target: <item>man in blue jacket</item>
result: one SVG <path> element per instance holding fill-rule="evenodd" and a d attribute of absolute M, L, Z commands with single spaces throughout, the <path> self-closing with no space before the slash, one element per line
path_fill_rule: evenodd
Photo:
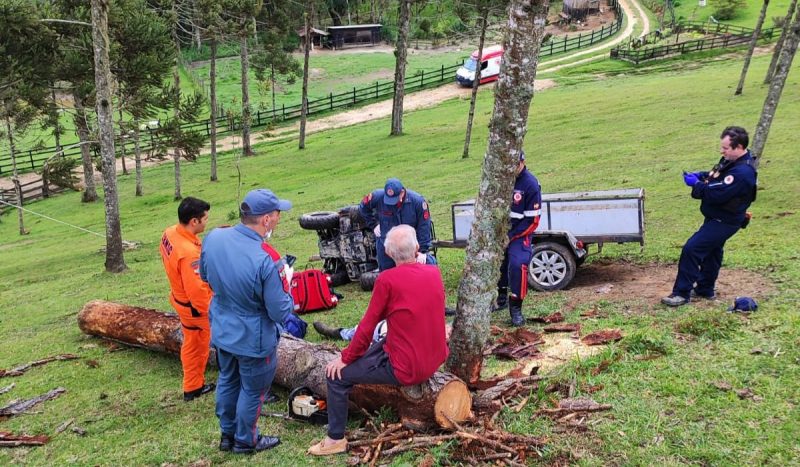
<path fill-rule="evenodd" d="M 715 300 L 715 284 L 723 259 L 723 248 L 727 240 L 741 228 L 746 227 L 749 220 L 748 207 L 756 199 L 757 175 L 751 155 L 748 149 L 749 137 L 745 129 L 731 125 L 721 133 L 720 150 L 721 158 L 710 172 L 684 173 L 684 183 L 692 188 L 691 197 L 702 201 L 700 209 L 705 218 L 703 225 L 686 243 L 682 250 L 676 279 L 671 294 L 660 301 L 667 306 L 676 307 L 689 303 L 691 297 Z"/>
<path fill-rule="evenodd" d="M 291 281 L 292 268 L 285 266 L 280 268 L 262 247 L 263 240 L 270 237 L 283 212 L 291 208 L 290 201 L 280 199 L 269 190 L 258 189 L 248 192 L 240 206 L 241 223 L 231 228 L 219 228 L 212 231 L 203 242 L 200 267 L 201 278 L 209 284 L 214 293 L 209 310 L 211 325 L 211 343 L 216 348 L 219 367 L 216 406 L 216 414 L 219 419 L 221 431 L 220 450 L 238 453 L 251 453 L 272 448 L 280 443 L 279 438 L 259 435 L 257 423 L 261 408 L 276 371 L 277 346 L 280 330 L 278 323 L 282 323 L 293 308 L 293 301 L 286 284 Z"/>
<path fill-rule="evenodd" d="M 510 211 L 510 228 L 508 232 L 509 242 L 505 252 L 498 284 L 498 297 L 494 308 L 494 312 L 508 306 L 513 326 L 521 326 L 525 323 L 522 311 L 522 304 L 527 292 L 527 284 L 528 268 L 532 255 L 532 234 L 538 226 L 541 212 L 541 192 L 539 183 L 536 177 L 526 169 L 524 151 L 520 151 Z"/>
<path fill-rule="evenodd" d="M 428 205 L 424 198 L 416 192 L 406 189 L 398 178 L 389 178 L 386 183 L 384 189 L 376 189 L 364 197 L 359 206 L 359 211 L 367 226 L 374 230 L 377 246 L 377 256 L 380 272 L 394 267 L 396 263 L 384 252 L 384 239 L 382 235 L 386 235 L 393 227 L 403 224 L 409 225 L 415 229 L 419 248 L 417 263 L 426 264 L 436 264 L 435 258 L 428 253 L 432 246 L 432 232 L 430 214 Z"/>

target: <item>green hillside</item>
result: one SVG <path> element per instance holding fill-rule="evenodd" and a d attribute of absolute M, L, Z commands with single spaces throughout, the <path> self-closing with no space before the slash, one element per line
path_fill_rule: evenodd
<path fill-rule="evenodd" d="M 599 402 L 613 404 L 613 411 L 598 416 L 587 432 L 559 432 L 552 422 L 530 418 L 537 408 L 549 405 L 550 394 L 535 394 L 522 412 L 504 411 L 498 420 L 509 430 L 551 437 L 544 459 L 591 465 L 671 465 L 689 463 L 721 465 L 796 465 L 800 456 L 800 347 L 797 286 L 800 276 L 795 234 L 800 228 L 800 168 L 795 143 L 800 111 L 800 64 L 796 63 L 787 83 L 762 164 L 754 222 L 727 244 L 724 268 L 744 268 L 774 284 L 775 291 L 749 319 L 723 313 L 728 303 L 671 309 L 632 297 L 622 302 L 597 298 L 594 306 L 608 317 L 584 322 L 584 331 L 620 326 L 627 337 L 594 359 L 570 363 L 555 379 L 576 382 L 578 396 L 590 385 L 604 387 L 590 396 Z M 176 221 L 171 164 L 145 169 L 145 197 L 135 198 L 133 177 L 120 178 L 123 239 L 140 243 L 138 249 L 125 253 L 129 271 L 115 276 L 103 272 L 103 239 L 26 213 L 29 236 L 19 237 L 13 212 L 0 218 L 0 369 L 59 353 L 76 353 L 84 359 L 38 367 L 17 378 L 2 378 L 0 388 L 15 382 L 16 388 L 0 396 L 0 406 L 63 386 L 68 393 L 35 409 L 36 413 L 2 421 L 2 430 L 52 434 L 67 419 L 86 430 L 83 438 L 68 430 L 41 448 L 0 449 L 0 465 L 185 465 L 197 462 L 273 465 L 343 465 L 345 458 L 309 459 L 303 453 L 324 429 L 271 418 L 260 420 L 262 431 L 282 436 L 283 443 L 277 450 L 245 458 L 217 452 L 218 429 L 210 396 L 185 405 L 180 398 L 180 362 L 142 349 L 111 352 L 98 340 L 80 334 L 75 315 L 86 302 L 97 298 L 169 311 L 167 285 L 157 249 L 162 229 Z M 770 56 L 754 58 L 744 96 L 732 97 L 742 63 L 723 57 L 699 68 L 678 60 L 658 74 L 574 77 L 535 96 L 525 144 L 529 165 L 547 192 L 643 187 L 646 191 L 646 247 L 607 245 L 601 259 L 642 264 L 676 262 L 682 245 L 702 220 L 682 181 L 681 170 L 707 170 L 718 158 L 718 135 L 725 125 L 737 124 L 753 130 L 767 89 L 760 84 Z M 284 216 L 272 239 L 279 251 L 296 255 L 301 268 L 316 250 L 315 233 L 299 229 L 297 218 L 305 212 L 334 209 L 355 202 L 393 175 L 429 199 L 439 238 L 450 236 L 449 203 L 475 197 L 492 103 L 492 92 L 480 92 L 471 159 L 460 158 L 468 100 L 451 100 L 435 108 L 405 114 L 405 136 L 390 139 L 388 119 L 307 136 L 305 151 L 299 151 L 295 140 L 256 146 L 257 156 L 240 160 L 229 152 L 220 159 L 219 183 L 208 183 L 209 159 L 182 164 L 183 194 L 207 199 L 212 205 L 210 225 L 228 224 L 237 206 L 238 192 L 264 186 L 293 201 L 295 208 Z M 81 205 L 78 192 L 27 205 L 30 210 L 103 234 L 103 204 Z M 340 288 L 345 298 L 334 312 L 305 316 L 344 326 L 356 323 L 370 297 L 353 284 Z M 527 316 L 563 309 L 570 322 L 588 307 L 568 307 L 566 292 L 531 295 L 523 307 Z M 463 260 L 462 250 L 439 252 L 450 304 L 454 303 Z M 763 400 L 741 399 L 712 385 L 725 380 L 736 388 L 748 387 Z M 593 377 L 589 371 L 602 360 L 614 361 L 608 370 Z M 639 358 L 654 351 L 667 354 L 655 359 Z M 507 316 L 493 316 L 493 324 L 505 325 Z M 507 367 L 491 360 L 487 372 Z M 412 453 L 395 460 L 416 463 Z M 281 404 L 264 408 L 272 413 L 284 409 Z M 432 451 L 434 456 L 445 456 L 445 446 Z M 241 170 L 241 187 L 237 186 L 237 160 Z M 309 340 L 319 340 L 309 327 Z"/>

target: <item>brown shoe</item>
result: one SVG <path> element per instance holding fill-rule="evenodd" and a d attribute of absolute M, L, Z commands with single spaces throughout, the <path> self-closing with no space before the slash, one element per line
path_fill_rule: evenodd
<path fill-rule="evenodd" d="M 337 454 L 342 453 L 347 451 L 347 445 L 348 443 L 346 438 L 342 438 L 344 439 L 338 440 L 334 443 L 327 446 L 324 445 L 325 439 L 314 445 L 309 448 L 307 452 L 309 454 L 317 456 L 323 456 Z"/>

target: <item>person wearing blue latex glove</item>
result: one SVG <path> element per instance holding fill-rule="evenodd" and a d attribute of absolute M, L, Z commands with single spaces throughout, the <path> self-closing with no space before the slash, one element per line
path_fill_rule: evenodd
<path fill-rule="evenodd" d="M 684 173 L 684 181 L 691 189 L 692 198 L 701 200 L 700 209 L 705 218 L 701 228 L 683 245 L 674 286 L 670 295 L 661 299 L 662 304 L 672 307 L 686 305 L 693 297 L 715 299 L 715 285 L 723 259 L 723 248 L 727 240 L 747 224 L 749 217 L 747 209 L 756 197 L 757 174 L 752 157 L 748 149 L 749 137 L 745 129 L 733 126 L 725 129 L 720 136 L 720 153 L 722 157 L 710 172 Z"/>
<path fill-rule="evenodd" d="M 692 187 L 700 180 L 697 174 L 695 173 L 689 173 L 685 172 L 683 174 L 684 182 L 688 187 Z"/>

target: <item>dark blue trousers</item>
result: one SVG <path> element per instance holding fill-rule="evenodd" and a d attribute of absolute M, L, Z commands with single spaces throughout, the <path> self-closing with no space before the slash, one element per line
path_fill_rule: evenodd
<path fill-rule="evenodd" d="M 688 299 L 693 288 L 698 295 L 709 296 L 714 295 L 714 287 L 723 261 L 723 248 L 727 240 L 738 231 L 739 227 L 727 224 L 711 219 L 706 219 L 698 231 L 692 235 L 683 247 L 678 268 L 678 272 L 672 293 Z"/>
<path fill-rule="evenodd" d="M 501 273 L 498 283 L 498 288 L 508 288 L 513 296 L 521 300 L 524 299 L 527 292 L 527 275 L 528 269 L 532 256 L 532 246 L 530 236 L 524 237 L 512 240 L 505 251 L 503 262 L 500 269 Z"/>
<path fill-rule="evenodd" d="M 377 258 L 379 266 L 379 270 L 382 271 L 392 268 L 396 266 L 395 262 L 385 253 L 383 233 L 382 232 L 382 236 L 376 239 L 376 246 Z M 433 265 L 438 264 L 435 257 L 429 254 L 428 254 L 426 258 L 426 264 Z"/>
<path fill-rule="evenodd" d="M 383 384 L 401 386 L 396 378 L 388 356 L 383 349 L 385 339 L 372 344 L 368 350 L 362 357 L 348 365 L 341 372 L 342 379 L 327 379 L 328 436 L 332 439 L 336 440 L 343 439 L 348 415 L 349 394 L 355 384 Z"/>
<path fill-rule="evenodd" d="M 251 447 L 255 445 L 259 434 L 257 424 L 263 402 L 272 383 L 275 374 L 277 363 L 277 354 L 275 349 L 272 354 L 264 358 L 248 357 L 234 354 L 221 349 L 217 349 L 217 354 L 219 365 L 219 374 L 216 393 L 216 414 L 220 422 L 221 434 L 234 437 L 237 444 Z"/>

